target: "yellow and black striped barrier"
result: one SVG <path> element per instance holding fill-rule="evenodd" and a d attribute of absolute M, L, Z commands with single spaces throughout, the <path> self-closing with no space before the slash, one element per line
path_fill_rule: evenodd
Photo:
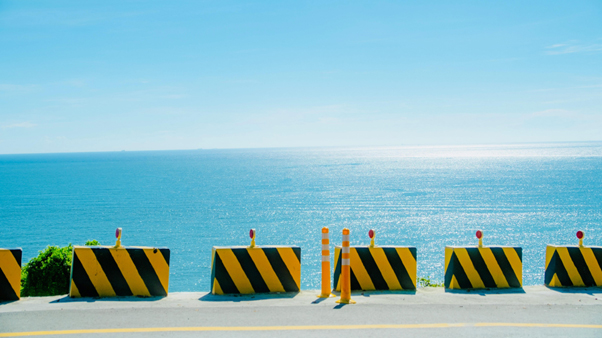
<path fill-rule="evenodd" d="M 129 247 L 74 246 L 71 273 L 70 289 L 69 293 L 70 297 L 103 297 L 126 296 L 141 296 L 145 297 L 158 296 L 168 296 L 170 252 L 169 248 Z"/>
<path fill-rule="evenodd" d="M 553 287 L 569 287 L 573 286 L 578 287 L 602 286 L 602 247 L 555 246 L 549 244 L 546 249 L 546 264 L 544 282 L 546 286 Z"/>
<path fill-rule="evenodd" d="M 445 288 L 454 289 L 504 288 L 522 288 L 522 248 L 518 247 L 448 247 L 445 248 L 445 277 L 444 282 Z"/>
<path fill-rule="evenodd" d="M 212 252 L 211 294 L 244 294 L 278 292 L 299 292 L 300 288 L 301 263 L 301 248 L 296 246 L 254 246 L 254 230 L 251 234 L 252 246 L 222 247 L 213 247 Z"/>
<path fill-rule="evenodd" d="M 546 249 L 546 258 L 544 284 L 550 287 L 581 287 L 602 286 L 602 247 L 589 247 L 583 246 L 583 241 L 584 233 L 580 231 L 576 233 L 579 240 L 579 246 L 562 246 L 548 245 Z"/>
<path fill-rule="evenodd" d="M 0 301 L 20 300 L 21 278 L 22 249 L 0 249 Z"/>
<path fill-rule="evenodd" d="M 361 290 L 365 291 L 376 290 L 415 290 L 416 286 L 417 264 L 415 247 L 389 246 L 380 246 L 376 247 L 362 246 L 352 246 L 350 249 L 351 290 Z M 340 280 L 342 260 L 341 259 L 341 246 L 335 246 L 335 260 L 334 283 L 336 292 L 341 290 Z"/>

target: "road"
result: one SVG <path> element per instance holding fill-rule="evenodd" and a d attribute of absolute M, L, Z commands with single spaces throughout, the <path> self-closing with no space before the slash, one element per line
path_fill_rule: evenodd
<path fill-rule="evenodd" d="M 521 291 L 447 292 L 442 288 L 422 288 L 414 293 L 372 292 L 351 294 L 357 304 L 341 306 L 335 303 L 337 298 L 316 299 L 317 291 L 306 291 L 296 294 L 241 296 L 215 296 L 204 293 L 171 293 L 165 298 L 71 299 L 65 296 L 24 298 L 18 302 L 0 303 L 0 337 L 32 336 L 47 337 L 191 337 L 201 335 L 207 337 L 228 337 L 233 336 L 260 337 L 273 336 L 304 337 L 310 334 L 319 337 L 339 337 L 343 335 L 351 337 L 397 337 L 401 335 L 416 337 L 557 337 L 577 336 L 582 337 L 602 337 L 602 288 L 590 288 L 571 290 L 549 289 L 543 286 L 528 286 Z"/>

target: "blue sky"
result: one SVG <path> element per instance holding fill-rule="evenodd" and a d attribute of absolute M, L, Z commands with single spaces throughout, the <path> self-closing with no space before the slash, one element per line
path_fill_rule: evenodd
<path fill-rule="evenodd" d="M 511 1 L 497 2 L 469 1 L 315 1 L 283 2 L 261 1 L 0 1 L 0 153 L 18 153 L 268 147 L 444 145 L 602 140 L 602 1 Z"/>

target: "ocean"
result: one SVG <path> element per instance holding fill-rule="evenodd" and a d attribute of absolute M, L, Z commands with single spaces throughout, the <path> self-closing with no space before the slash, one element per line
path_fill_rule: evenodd
<path fill-rule="evenodd" d="M 0 248 L 23 247 L 24 263 L 48 245 L 82 244 L 93 238 L 105 245 L 115 245 L 115 227 L 123 228 L 122 244 L 128 246 L 155 246 L 171 248 L 170 291 L 210 291 L 211 246 L 249 245 L 248 229 L 257 229 L 257 245 L 298 245 L 302 251 L 302 289 L 320 289 L 321 227 L 328 226 L 331 233 L 331 243 L 340 245 L 342 228 L 351 229 L 351 245 L 369 245 L 368 230 L 375 229 L 377 245 L 401 245 L 418 247 L 418 276 L 442 282 L 444 273 L 444 246 L 449 245 L 476 245 L 475 231 L 482 228 L 485 245 L 509 245 L 523 247 L 523 285 L 543 284 L 545 244 L 577 244 L 576 230 L 584 230 L 586 245 L 602 245 L 602 142 L 586 143 L 565 143 L 433 147 L 319 148 L 205 150 L 9 155 L 0 155 Z"/>

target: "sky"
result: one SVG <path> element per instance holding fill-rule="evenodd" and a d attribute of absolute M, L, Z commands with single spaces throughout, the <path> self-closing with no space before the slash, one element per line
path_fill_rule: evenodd
<path fill-rule="evenodd" d="M 0 154 L 184 149 L 361 146 L 447 145 L 589 141 L 602 141 L 602 1 L 234 1 L 0 1 Z"/>

